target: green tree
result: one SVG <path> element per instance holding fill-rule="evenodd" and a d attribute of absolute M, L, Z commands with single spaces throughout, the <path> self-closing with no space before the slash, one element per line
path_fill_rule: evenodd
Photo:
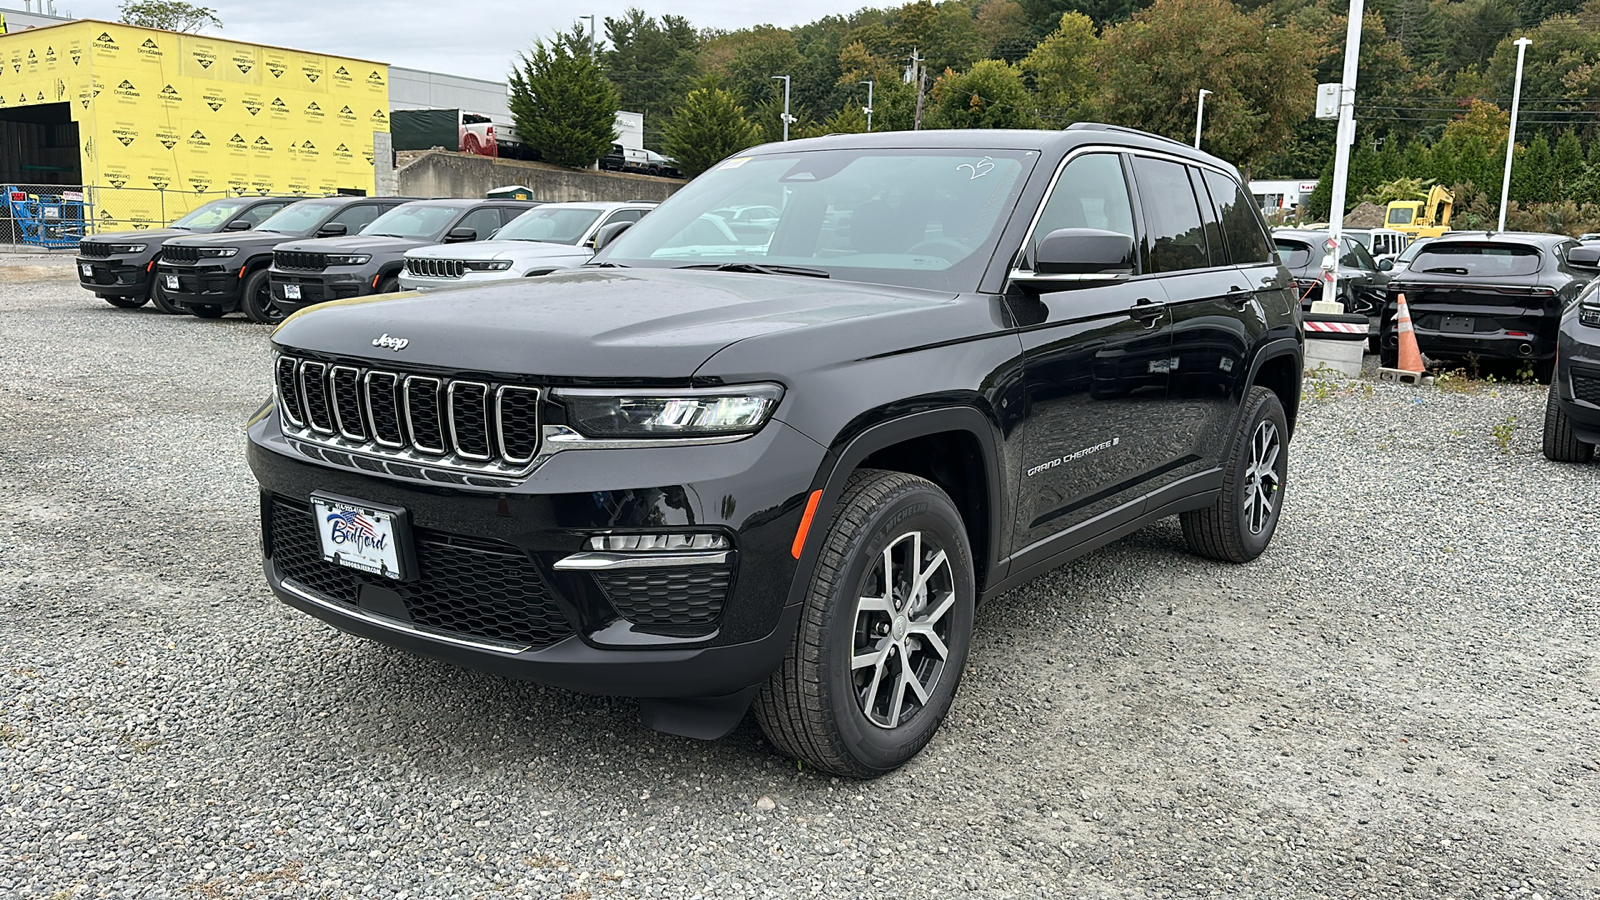
<path fill-rule="evenodd" d="M 1583 196 L 1576 193 L 1585 174 L 1586 169 L 1581 142 L 1574 131 L 1569 128 L 1561 133 L 1554 147 L 1553 158 L 1554 197 L 1558 199 L 1563 198 L 1573 198 Z"/>
<path fill-rule="evenodd" d="M 693 178 L 728 156 L 759 143 L 761 139 L 758 127 L 747 118 L 731 92 L 707 84 L 689 92 L 683 103 L 666 124 L 662 151 L 675 159 L 680 171 Z"/>
<path fill-rule="evenodd" d="M 1031 98 L 1023 85 L 1020 70 L 1000 60 L 981 60 L 965 73 L 958 73 L 948 70 L 935 83 L 931 91 L 931 112 L 925 120 L 925 126 L 936 128 L 1031 128 L 1035 123 Z"/>
<path fill-rule="evenodd" d="M 1071 12 L 1062 15 L 1060 25 L 1040 42 L 1023 60 L 1020 67 L 1032 81 L 1042 116 L 1047 123 L 1059 126 L 1080 115 L 1092 96 L 1097 83 L 1093 65 L 1100 42 L 1091 20 L 1081 13 Z"/>
<path fill-rule="evenodd" d="M 1593 77 L 1600 68 L 1600 34 L 1576 16 L 1562 15 L 1547 20 L 1526 34 L 1533 42 L 1526 51 L 1521 94 L 1525 98 L 1543 98 L 1535 103 L 1525 102 L 1525 108 L 1551 109 L 1563 106 L 1560 102 L 1552 102 L 1550 98 L 1569 98 L 1570 104 L 1593 103 L 1592 92 L 1600 86 L 1600 78 Z M 1508 38 L 1499 43 L 1487 66 L 1487 81 L 1495 96 L 1511 98 L 1515 78 L 1517 50 L 1512 39 Z"/>
<path fill-rule="evenodd" d="M 586 30 L 578 23 L 571 32 L 559 34 L 550 42 L 536 41 L 531 54 L 522 54 L 522 67 L 510 73 L 510 108 L 517 131 L 525 143 L 539 152 L 545 161 L 574 168 L 588 167 L 605 154 L 616 139 L 615 120 L 619 106 L 617 90 L 603 77 Z"/>
<path fill-rule="evenodd" d="M 664 117 L 680 105 L 698 73 L 699 35 L 685 18 L 665 14 L 659 21 L 636 8 L 630 8 L 619 18 L 605 18 L 605 33 L 609 48 L 601 55 L 606 77 L 618 88 L 620 108 L 643 113 L 648 124 L 657 116 Z"/>
<path fill-rule="evenodd" d="M 1020 60 L 1032 46 L 1026 14 L 1017 0 L 985 0 L 977 9 L 976 22 L 977 31 L 985 53 L 991 58 L 998 58 L 1014 63 Z"/>
<path fill-rule="evenodd" d="M 1520 152 L 1514 162 L 1511 187 L 1511 197 L 1525 203 L 1554 200 L 1555 175 L 1553 158 L 1547 138 L 1541 133 L 1534 136 L 1527 146 L 1525 152 Z"/>
<path fill-rule="evenodd" d="M 1202 87 L 1214 93 L 1207 101 L 1203 147 L 1247 169 L 1283 144 L 1312 109 L 1315 84 L 1312 65 L 1318 50 L 1310 36 L 1294 27 L 1270 28 L 1264 13 L 1243 14 L 1227 0 L 1160 0 L 1128 21 L 1105 29 L 1095 63 L 1103 83 L 1097 103 L 1108 120 L 1183 140 L 1192 139 L 1197 95 Z"/>
<path fill-rule="evenodd" d="M 197 33 L 207 27 L 222 28 L 222 23 L 215 13 L 214 9 L 177 0 L 124 0 L 118 9 L 122 22 L 133 25 L 187 33 Z"/>
<path fill-rule="evenodd" d="M 1064 13 L 1081 12 L 1089 16 L 1096 24 L 1101 26 L 1126 20 L 1136 12 L 1149 6 L 1148 0 L 1018 0 L 1026 18 L 1035 35 L 1042 37 L 1054 29 Z"/>
<path fill-rule="evenodd" d="M 1473 98 L 1467 111 L 1450 122 L 1444 130 L 1443 137 L 1460 143 L 1470 137 L 1476 137 L 1487 146 L 1505 143 L 1509 130 L 1509 112 L 1500 109 L 1496 104 Z"/>

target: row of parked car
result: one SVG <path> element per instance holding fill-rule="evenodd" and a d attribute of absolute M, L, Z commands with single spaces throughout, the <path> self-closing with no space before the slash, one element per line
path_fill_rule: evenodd
<path fill-rule="evenodd" d="M 80 284 L 117 307 L 136 308 L 151 302 L 162 311 L 214 318 L 238 311 L 259 323 L 274 324 L 298 309 L 324 301 L 391 292 L 541 275 L 583 264 L 593 255 L 598 236 L 607 227 L 635 223 L 655 206 L 648 202 L 539 203 L 534 201 L 373 197 L 265 197 L 230 198 L 209 202 L 163 229 L 100 235 L 82 240 L 76 262 Z"/>

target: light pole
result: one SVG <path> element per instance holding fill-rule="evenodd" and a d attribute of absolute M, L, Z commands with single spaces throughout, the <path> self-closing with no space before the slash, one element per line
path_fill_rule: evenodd
<path fill-rule="evenodd" d="M 596 50 L 595 45 L 596 32 L 595 25 L 596 16 L 593 14 L 578 17 L 576 18 L 580 20 L 588 19 L 590 26 L 589 32 L 591 57 L 594 55 Z"/>
<path fill-rule="evenodd" d="M 1338 300 L 1338 262 L 1349 171 L 1350 153 L 1355 137 L 1354 111 L 1361 33 L 1364 11 L 1364 0 L 1350 0 L 1343 72 L 1338 105 L 1338 123 L 1336 133 L 1335 158 L 1329 224 L 1329 237 L 1326 245 L 1327 255 L 1323 277 L 1326 286 L 1320 302 L 1327 305 L 1319 309 L 1314 303 L 1312 312 L 1343 312 L 1343 306 Z"/>
<path fill-rule="evenodd" d="M 874 82 L 870 80 L 859 83 L 867 85 L 869 89 L 869 95 L 867 105 L 863 111 L 865 113 L 867 122 L 867 130 L 870 134 L 872 130 L 873 98 Z"/>
<path fill-rule="evenodd" d="M 770 77 L 774 80 L 781 80 L 785 83 L 784 94 L 784 108 L 782 116 L 783 132 L 782 140 L 786 142 L 789 138 L 789 125 L 794 120 L 790 113 L 790 98 L 791 76 L 787 75 Z"/>
<path fill-rule="evenodd" d="M 1505 164 L 1499 210 L 1498 231 L 1505 231 L 1506 225 L 1508 199 L 1514 152 L 1514 145 L 1519 111 L 1521 82 L 1526 48 L 1532 41 L 1524 36 L 1515 41 L 1517 48 L 1517 63 L 1507 143 Z"/>
<path fill-rule="evenodd" d="M 1201 137 L 1203 122 L 1205 97 L 1213 93 L 1210 89 L 1200 89 L 1198 96 L 1197 119 L 1194 143 L 1195 150 L 1200 148 Z"/>

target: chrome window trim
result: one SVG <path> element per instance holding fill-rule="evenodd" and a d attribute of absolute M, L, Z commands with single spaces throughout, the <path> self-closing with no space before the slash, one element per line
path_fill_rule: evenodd
<path fill-rule="evenodd" d="M 362 381 L 367 413 L 372 430 L 372 442 L 381 447 L 400 449 L 405 448 L 405 423 L 400 406 L 402 402 L 397 389 L 401 383 L 401 378 L 398 373 L 374 369 L 367 372 Z M 390 386 L 391 402 L 395 407 L 396 425 L 402 435 L 400 441 L 392 443 L 383 439 L 378 433 L 375 418 L 372 414 L 372 381 L 375 376 L 393 379 Z"/>
<path fill-rule="evenodd" d="M 441 445 L 436 448 L 421 444 L 417 439 L 412 416 L 412 388 L 414 383 L 431 382 L 433 387 L 436 409 L 442 383 L 441 379 L 429 376 L 408 375 L 404 380 L 401 395 L 403 399 L 405 429 L 411 447 L 424 452 L 442 455 L 447 452 L 444 442 L 445 436 L 441 422 Z"/>
<path fill-rule="evenodd" d="M 539 415 L 542 393 L 539 389 L 512 385 L 503 385 L 496 390 L 494 407 L 495 419 L 494 436 L 499 448 L 501 457 L 508 462 L 521 465 L 529 463 L 538 457 L 543 445 Z M 519 392 L 531 394 L 533 399 L 534 419 L 534 438 L 535 443 L 532 453 L 523 457 L 514 456 L 508 451 L 505 439 L 503 406 L 505 397 L 508 392 Z"/>
<path fill-rule="evenodd" d="M 360 370 L 354 367 L 345 365 L 336 365 L 329 369 L 328 378 L 330 387 L 329 398 L 329 403 L 335 428 L 340 436 L 353 441 L 367 441 L 367 436 L 363 433 L 352 433 L 346 429 L 339 407 L 334 379 L 339 371 L 347 371 L 355 374 L 355 386 L 358 392 L 363 388 Z M 359 392 L 357 399 L 358 409 L 360 415 L 361 397 Z M 366 429 L 364 417 L 361 426 Z"/>
<path fill-rule="evenodd" d="M 306 387 L 306 379 L 313 366 L 318 367 L 321 371 L 320 375 L 316 376 L 323 384 L 324 400 L 328 399 L 327 375 L 329 367 L 327 364 L 313 360 L 303 360 L 299 366 L 299 383 L 302 400 L 302 406 L 305 411 L 306 423 L 313 432 L 330 436 L 336 433 L 332 428 L 324 428 L 316 424 L 315 418 L 309 402 L 309 397 Z M 329 421 L 334 421 L 330 402 Z"/>
<path fill-rule="evenodd" d="M 494 458 L 494 448 L 488 420 L 488 412 L 486 402 L 488 398 L 488 384 L 480 382 L 452 380 L 445 391 L 446 399 L 446 417 L 449 434 L 449 444 L 455 454 L 465 459 L 480 461 L 488 461 Z M 484 406 L 484 437 L 488 452 L 481 454 L 469 453 L 462 448 L 459 440 L 455 414 L 455 397 L 457 389 L 463 387 L 480 389 L 479 403 Z"/>

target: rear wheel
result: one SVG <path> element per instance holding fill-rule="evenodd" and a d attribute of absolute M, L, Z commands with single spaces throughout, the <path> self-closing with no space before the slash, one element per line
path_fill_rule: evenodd
<path fill-rule="evenodd" d="M 755 715 L 768 739 L 783 752 L 825 771 L 852 777 L 871 777 L 891 771 L 915 756 L 932 737 L 952 703 L 968 653 L 975 603 L 973 565 L 963 522 L 948 496 L 930 481 L 902 473 L 863 469 L 851 475 L 813 571 L 800 623 L 787 656 L 755 700 Z"/>
<path fill-rule="evenodd" d="M 1571 427 L 1570 419 L 1560 404 L 1556 385 L 1552 382 L 1547 395 L 1547 405 L 1544 424 L 1542 446 L 1544 456 L 1551 461 L 1581 463 L 1588 462 L 1593 458 L 1595 446 L 1578 440 Z"/>
<path fill-rule="evenodd" d="M 125 309 L 132 309 L 141 307 L 145 305 L 149 298 L 143 297 L 109 296 L 105 296 L 102 298 L 115 307 Z"/>
<path fill-rule="evenodd" d="M 194 304 L 188 307 L 188 311 L 194 316 L 206 319 L 217 319 L 224 315 L 224 310 L 220 305 L 214 304 Z"/>
<path fill-rule="evenodd" d="M 1287 472 L 1287 423 L 1278 396 L 1265 387 L 1254 386 L 1248 395 L 1244 416 L 1225 465 L 1223 486 L 1213 506 L 1179 515 L 1185 540 L 1192 552 L 1215 559 L 1241 563 L 1255 559 L 1265 550 L 1276 528 L 1282 506 Z"/>
<path fill-rule="evenodd" d="M 276 303 L 271 294 L 269 270 L 260 269 L 247 277 L 243 286 L 242 307 L 244 313 L 253 321 L 260 324 L 276 325 L 285 318 L 285 313 Z"/>

